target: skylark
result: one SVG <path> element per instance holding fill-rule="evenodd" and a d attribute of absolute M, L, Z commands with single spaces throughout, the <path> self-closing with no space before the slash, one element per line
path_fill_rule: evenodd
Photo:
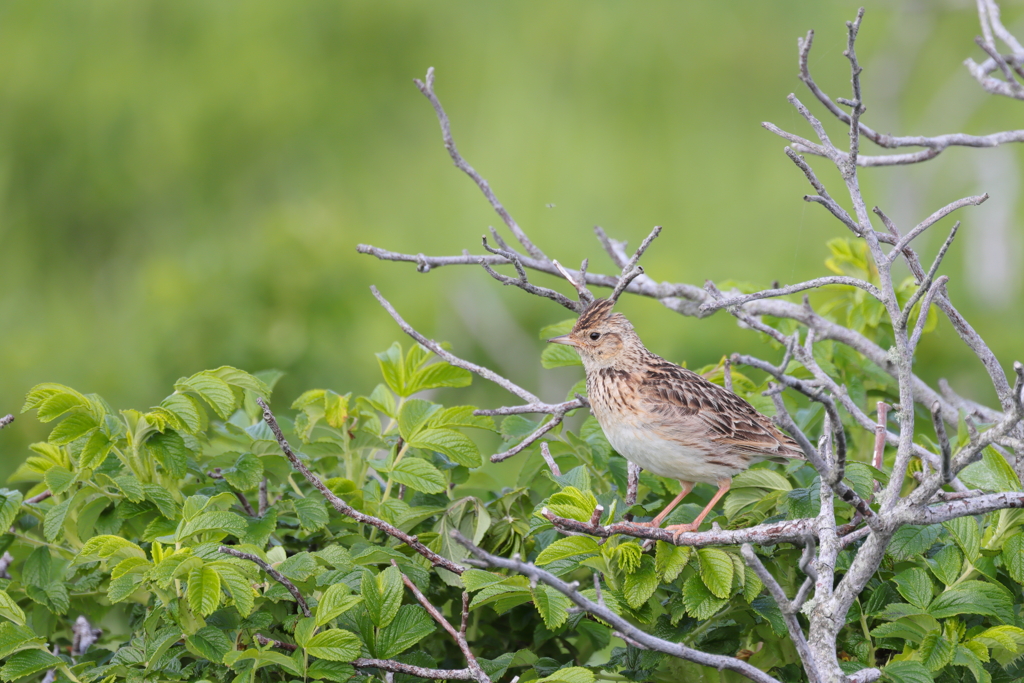
<path fill-rule="evenodd" d="M 624 315 L 612 312 L 615 301 L 598 299 L 583 311 L 570 333 L 547 341 L 572 346 L 579 352 L 586 372 L 588 396 L 593 413 L 613 448 L 628 460 L 654 474 L 679 480 L 683 490 L 650 522 L 638 524 L 657 528 L 698 482 L 718 484 L 718 492 L 692 523 L 666 527 L 677 534 L 697 530 L 705 517 L 728 490 L 733 476 L 761 459 L 783 462 L 804 458 L 798 445 L 743 399 L 699 375 L 655 355 L 645 347 Z"/>

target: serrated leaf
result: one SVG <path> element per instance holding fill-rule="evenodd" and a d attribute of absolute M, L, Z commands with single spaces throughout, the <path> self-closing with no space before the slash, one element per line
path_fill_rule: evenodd
<path fill-rule="evenodd" d="M 50 508 L 47 512 L 45 516 L 43 525 L 45 538 L 50 542 L 54 542 L 62 535 L 63 525 L 71 504 L 74 499 L 69 498 Z"/>
<path fill-rule="evenodd" d="M 295 499 L 294 504 L 296 513 L 299 519 L 301 528 L 307 531 L 312 532 L 318 531 L 328 523 L 329 517 L 325 502 L 323 498 L 318 496 L 299 499 Z"/>
<path fill-rule="evenodd" d="M 1019 654 L 1024 651 L 1024 629 L 1010 625 L 1002 625 L 989 628 L 982 632 L 974 636 L 973 640 L 978 642 L 988 647 L 1001 647 L 1014 654 Z"/>
<path fill-rule="evenodd" d="M 196 534 L 209 532 L 230 534 L 238 538 L 243 537 L 248 529 L 248 525 L 244 518 L 235 513 L 226 511 L 214 511 L 202 513 L 187 522 L 184 522 L 176 536 L 176 540 L 180 542 Z"/>
<path fill-rule="evenodd" d="M 888 555 L 898 562 L 921 555 L 931 547 L 942 533 L 942 526 L 938 524 L 926 526 L 904 526 L 896 531 L 886 551 Z"/>
<path fill-rule="evenodd" d="M 405 485 L 417 491 L 430 494 L 444 491 L 447 487 L 447 483 L 443 474 L 435 467 L 424 459 L 413 457 L 406 457 L 394 465 L 389 474 L 389 478 L 397 483 Z"/>
<path fill-rule="evenodd" d="M 482 589 L 486 587 L 504 582 L 508 577 L 496 574 L 479 569 L 469 568 L 461 575 L 462 582 L 466 590 L 472 592 Z"/>
<path fill-rule="evenodd" d="M 343 629 L 330 629 L 314 635 L 307 644 L 306 651 L 312 656 L 330 661 L 341 662 L 350 662 L 359 656 L 361 649 L 361 640 L 353 633 Z"/>
<path fill-rule="evenodd" d="M 143 490 L 147 499 L 155 504 L 161 515 L 170 520 L 177 520 L 181 514 L 181 510 L 179 505 L 170 492 L 162 487 L 150 484 L 143 484 Z"/>
<path fill-rule="evenodd" d="M 595 675 L 591 670 L 581 667 L 568 667 L 560 669 L 549 675 L 536 681 L 536 683 L 594 683 L 595 679 Z"/>
<path fill-rule="evenodd" d="M 481 416 L 473 415 L 477 407 L 471 406 L 454 406 L 443 409 L 432 415 L 428 423 L 431 427 L 465 427 L 483 429 L 495 431 L 495 424 L 493 418 L 489 416 Z"/>
<path fill-rule="evenodd" d="M 401 604 L 404 589 L 401 574 L 397 567 L 391 566 L 375 576 L 364 576 L 361 586 L 361 594 L 369 615 L 375 626 L 383 628 L 389 625 L 395 617 Z"/>
<path fill-rule="evenodd" d="M 435 630 L 435 625 L 433 621 L 422 607 L 418 605 L 402 605 L 394 619 L 388 626 L 379 631 L 376 642 L 376 656 L 385 659 L 392 658 L 411 647 Z"/>
<path fill-rule="evenodd" d="M 309 664 L 307 671 L 307 676 L 315 680 L 320 680 L 324 679 L 338 683 L 343 683 L 349 680 L 355 673 L 353 667 L 349 664 L 345 663 L 333 662 L 326 660 L 316 660 Z"/>
<path fill-rule="evenodd" d="M 734 569 L 732 560 L 727 552 L 715 548 L 701 548 L 696 551 L 699 564 L 700 576 L 704 583 L 714 596 L 720 598 L 728 598 L 731 593 Z"/>
<path fill-rule="evenodd" d="M 690 558 L 691 548 L 687 546 L 676 546 L 659 540 L 656 545 L 655 566 L 657 572 L 665 583 L 672 583 L 678 576 Z"/>
<path fill-rule="evenodd" d="M 225 654 L 234 648 L 234 643 L 223 630 L 207 625 L 185 640 L 191 649 L 206 659 L 217 664 L 221 663 Z"/>
<path fill-rule="evenodd" d="M 556 540 L 539 553 L 534 562 L 538 565 L 545 565 L 555 561 L 571 557 L 598 552 L 600 547 L 593 538 L 585 536 L 568 536 Z"/>
<path fill-rule="evenodd" d="M 991 447 L 986 447 L 983 452 L 981 460 L 965 467 L 957 476 L 970 487 L 994 492 L 1021 491 L 1021 483 L 1013 469 L 1002 455 L 997 452 Z"/>
<path fill-rule="evenodd" d="M 192 611 L 205 617 L 213 613 L 219 605 L 220 599 L 220 575 L 212 567 L 202 566 L 194 569 L 189 573 L 187 594 L 189 605 Z"/>
<path fill-rule="evenodd" d="M 316 626 L 322 626 L 361 603 L 363 599 L 359 596 L 350 595 L 348 586 L 344 584 L 335 584 L 328 587 L 321 597 L 316 609 Z"/>
<path fill-rule="evenodd" d="M 767 621 L 772 630 L 777 636 L 784 637 L 788 637 L 788 629 L 781 611 L 774 599 L 769 595 L 762 595 L 757 597 L 751 602 L 751 606 L 755 612 Z"/>
<path fill-rule="evenodd" d="M 1013 599 L 1009 592 L 1001 586 L 983 581 L 973 580 L 964 582 L 949 589 L 935 598 L 928 608 L 928 613 L 935 618 L 945 618 L 965 614 L 976 614 L 994 617 L 1005 623 L 1014 624 Z"/>
<path fill-rule="evenodd" d="M 688 613 L 695 618 L 702 621 L 708 619 L 716 613 L 727 604 L 728 600 L 719 598 L 710 592 L 698 575 L 694 574 L 683 584 L 683 600 Z"/>
<path fill-rule="evenodd" d="M 5 532 L 10 528 L 17 517 L 23 501 L 23 496 L 21 492 L 16 490 L 9 490 L 5 488 L 0 488 L 0 530 Z"/>
<path fill-rule="evenodd" d="M 77 413 L 69 416 L 60 422 L 51 432 L 48 438 L 49 443 L 56 445 L 66 445 L 88 434 L 99 426 L 97 422 L 91 415 L 85 413 Z"/>
<path fill-rule="evenodd" d="M 882 670 L 883 678 L 891 683 L 933 683 L 932 675 L 924 665 L 916 661 L 895 661 L 885 666 Z"/>
<path fill-rule="evenodd" d="M 926 570 L 915 567 L 901 572 L 894 577 L 894 581 L 900 594 L 911 604 L 921 608 L 927 608 L 931 602 L 933 595 L 932 591 L 933 586 Z"/>
<path fill-rule="evenodd" d="M 590 491 L 582 491 L 569 485 L 550 497 L 547 506 L 550 511 L 555 515 L 579 521 L 589 521 L 594 510 L 597 505 L 597 500 Z"/>
<path fill-rule="evenodd" d="M 242 492 L 249 491 L 257 487 L 264 477 L 264 467 L 262 461 L 256 456 L 251 453 L 242 453 L 231 467 L 223 469 L 221 473 L 227 483 L 235 489 Z"/>
<path fill-rule="evenodd" d="M 26 615 L 9 594 L 4 590 L 0 590 L 0 616 L 7 618 L 19 626 L 25 626 L 26 620 Z"/>
<path fill-rule="evenodd" d="M 222 419 L 228 419 L 236 404 L 235 397 L 228 383 L 207 371 L 203 371 L 188 378 L 182 378 L 175 383 L 175 390 L 182 393 L 193 392 L 205 400 Z"/>
<path fill-rule="evenodd" d="M 218 564 L 216 569 L 223 584 L 234 601 L 236 609 L 243 618 L 250 615 L 254 607 L 255 597 L 251 581 L 240 571 L 230 566 Z"/>
<path fill-rule="evenodd" d="M 403 403 L 399 412 L 397 423 L 399 428 L 399 433 L 407 442 L 418 433 L 427 423 L 430 418 L 441 409 L 441 405 L 422 399 L 408 399 Z"/>
<path fill-rule="evenodd" d="M 947 521 L 942 524 L 949 532 L 955 542 L 963 552 L 968 561 L 973 562 L 980 556 L 981 538 L 976 518 L 969 516 L 964 516 Z"/>
<path fill-rule="evenodd" d="M 1007 538 L 1004 542 L 1002 549 L 1002 556 L 1004 565 L 1011 578 L 1018 583 L 1024 584 L 1024 531 L 1018 531 L 1016 534 Z"/>
<path fill-rule="evenodd" d="M 542 352 L 541 359 L 542 367 L 547 369 L 560 367 L 583 366 L 578 353 L 572 347 L 561 344 L 553 344 L 544 348 Z"/>
<path fill-rule="evenodd" d="M 632 609 L 638 609 L 648 601 L 658 587 L 659 583 L 654 561 L 649 555 L 645 555 L 642 559 L 640 568 L 636 571 L 625 576 L 623 587 L 623 595 Z"/>
<path fill-rule="evenodd" d="M 539 585 L 531 591 L 534 603 L 545 625 L 549 630 L 553 631 L 562 625 L 568 617 L 568 610 L 572 603 L 565 595 L 547 586 Z"/>
<path fill-rule="evenodd" d="M 44 640 L 36 636 L 34 632 L 26 627 L 8 622 L 3 622 L 0 626 L 0 659 L 5 658 L 18 651 L 30 648 L 36 648 L 44 644 Z"/>
<path fill-rule="evenodd" d="M 18 652 L 7 659 L 6 663 L 0 670 L 0 679 L 7 681 L 13 681 L 50 668 L 64 665 L 64 661 L 43 649 L 32 649 Z"/>
<path fill-rule="evenodd" d="M 963 565 L 963 556 L 958 547 L 954 544 L 949 544 L 944 547 L 932 557 L 927 559 L 929 567 L 935 575 L 944 585 L 949 586 L 956 582 L 961 573 Z"/>
<path fill-rule="evenodd" d="M 89 409 L 91 405 L 86 397 L 73 389 L 59 384 L 49 383 L 38 385 L 31 390 L 22 409 L 22 413 L 34 407 L 38 410 L 37 415 L 40 422 L 47 423 L 73 409 Z"/>
<path fill-rule="evenodd" d="M 906 618 L 895 621 L 884 623 L 870 631 L 872 637 L 877 638 L 897 638 L 907 640 L 914 643 L 920 643 L 927 633 L 926 629 L 911 618 Z"/>
<path fill-rule="evenodd" d="M 188 457 L 190 452 L 182 436 L 176 431 L 169 429 L 162 433 L 157 433 L 151 436 L 146 442 L 146 447 L 150 453 L 173 478 L 181 478 L 185 476 Z"/>
<path fill-rule="evenodd" d="M 476 445 L 466 436 L 453 430 L 445 428 L 429 428 L 419 432 L 409 442 L 409 446 L 442 453 L 458 464 L 473 468 L 483 465 L 482 458 Z"/>
<path fill-rule="evenodd" d="M 202 425 L 202 418 L 200 405 L 194 398 L 185 394 L 176 393 L 164 399 L 159 406 L 153 409 L 155 413 L 164 415 L 176 428 L 191 434 L 198 432 Z"/>
<path fill-rule="evenodd" d="M 102 465 L 113 445 L 107 436 L 101 431 L 97 430 L 91 434 L 81 452 L 78 459 L 78 465 L 80 469 L 96 469 Z"/>
<path fill-rule="evenodd" d="M 750 488 L 759 488 L 771 490 L 788 491 L 792 490 L 792 485 L 786 477 L 776 471 L 768 469 L 748 469 L 738 474 L 732 479 L 731 489 Z"/>
<path fill-rule="evenodd" d="M 951 642 L 938 630 L 928 632 L 922 640 L 918 653 L 925 668 L 931 671 L 937 671 L 951 663 L 956 643 Z"/>

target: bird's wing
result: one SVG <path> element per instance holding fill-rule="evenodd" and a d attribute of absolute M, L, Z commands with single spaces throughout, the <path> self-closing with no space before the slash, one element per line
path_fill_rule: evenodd
<path fill-rule="evenodd" d="M 668 419 L 700 429 L 706 430 L 703 436 L 716 444 L 744 454 L 782 460 L 805 457 L 795 441 L 783 433 L 765 416 L 756 411 L 748 402 L 697 374 L 667 361 L 652 363 L 645 372 L 641 382 L 640 397 L 649 411 Z"/>

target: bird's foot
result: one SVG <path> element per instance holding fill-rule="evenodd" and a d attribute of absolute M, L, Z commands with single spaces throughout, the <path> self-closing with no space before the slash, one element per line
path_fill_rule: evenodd
<path fill-rule="evenodd" d="M 680 534 L 689 533 L 697 531 L 699 528 L 699 523 L 691 523 L 689 524 L 671 525 L 665 528 L 667 531 L 671 531 L 673 534 L 673 538 L 674 542 L 678 542 Z"/>

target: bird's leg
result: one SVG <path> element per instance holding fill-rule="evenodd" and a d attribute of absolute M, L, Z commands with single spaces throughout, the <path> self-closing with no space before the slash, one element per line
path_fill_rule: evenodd
<path fill-rule="evenodd" d="M 682 533 L 689 532 L 693 532 L 698 530 L 703 520 L 725 493 L 729 491 L 731 484 L 731 478 L 723 478 L 718 481 L 719 489 L 708 504 L 692 523 L 679 525 L 671 525 L 665 529 L 674 532 L 674 538 Z"/>
<path fill-rule="evenodd" d="M 682 500 L 687 495 L 692 491 L 695 483 L 680 480 L 682 487 L 681 491 L 651 522 L 633 522 L 634 525 L 638 526 L 654 528 L 659 528 L 660 525 L 669 514 Z"/>

